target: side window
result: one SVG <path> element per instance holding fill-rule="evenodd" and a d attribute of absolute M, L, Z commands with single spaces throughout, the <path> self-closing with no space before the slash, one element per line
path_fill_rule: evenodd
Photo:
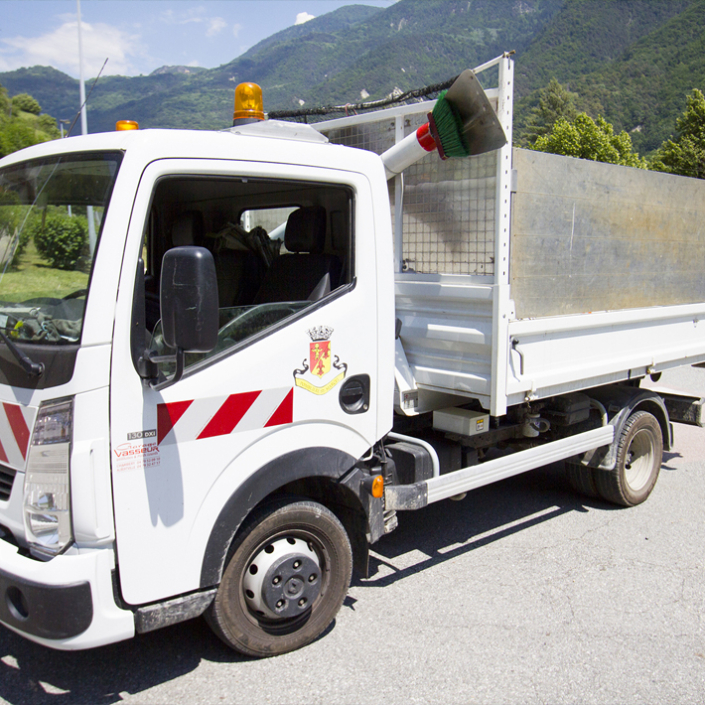
<path fill-rule="evenodd" d="M 269 234 L 270 238 L 278 240 L 283 240 L 286 222 L 289 216 L 298 208 L 294 207 L 286 207 L 282 208 L 263 208 L 247 210 L 242 213 L 240 219 L 240 224 L 245 230 L 249 231 L 256 227 L 263 227 Z"/>
<path fill-rule="evenodd" d="M 161 260 L 167 249 L 187 245 L 203 246 L 213 254 L 218 284 L 220 327 L 217 348 L 208 355 L 186 355 L 187 367 L 255 337 L 260 337 L 352 281 L 352 189 L 341 185 L 245 178 L 214 178 L 175 176 L 161 179 L 156 185 L 143 250 L 145 259 L 146 319 L 151 350 L 162 356 L 170 353 L 164 344 L 159 317 L 158 288 Z M 170 374 L 169 363 L 164 363 L 163 373 Z"/>

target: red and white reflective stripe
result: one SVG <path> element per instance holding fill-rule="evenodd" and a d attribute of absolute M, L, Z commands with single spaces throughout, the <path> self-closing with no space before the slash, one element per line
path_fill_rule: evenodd
<path fill-rule="evenodd" d="M 25 467 L 28 450 L 31 438 L 31 434 L 37 412 L 35 408 L 19 405 L 3 401 L 0 405 L 0 462 L 20 471 Z"/>
<path fill-rule="evenodd" d="M 160 404 L 157 408 L 157 438 L 158 445 L 178 443 L 215 437 L 238 432 L 256 430 L 293 422 L 293 387 L 248 392 L 209 398 Z"/>

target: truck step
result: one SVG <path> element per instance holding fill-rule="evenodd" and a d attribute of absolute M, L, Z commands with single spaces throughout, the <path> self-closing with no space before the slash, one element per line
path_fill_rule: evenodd
<path fill-rule="evenodd" d="M 415 510 L 427 505 L 546 465 L 613 442 L 614 438 L 614 426 L 608 425 L 556 441 L 505 456 L 476 465 L 410 485 L 389 486 L 385 488 L 385 505 L 387 510 Z"/>

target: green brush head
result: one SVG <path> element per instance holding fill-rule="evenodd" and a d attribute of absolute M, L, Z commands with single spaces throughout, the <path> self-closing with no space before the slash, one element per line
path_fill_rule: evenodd
<path fill-rule="evenodd" d="M 483 89 L 472 71 L 466 69 L 456 80 L 448 91 L 441 94 L 429 118 L 432 132 L 442 158 L 456 157 L 457 158 L 480 154 L 501 148 L 507 141 L 501 125 Z"/>
<path fill-rule="evenodd" d="M 470 150 L 463 133 L 463 121 L 461 116 L 451 103 L 445 98 L 447 91 L 441 93 L 432 112 L 434 131 L 434 139 L 437 135 L 440 145 L 439 152 L 443 158 L 462 158 L 470 156 Z"/>

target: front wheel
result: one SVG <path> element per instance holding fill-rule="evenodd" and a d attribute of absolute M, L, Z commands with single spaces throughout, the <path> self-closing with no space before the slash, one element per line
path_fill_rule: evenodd
<path fill-rule="evenodd" d="M 352 551 L 346 531 L 336 516 L 321 504 L 302 500 L 265 508 L 256 515 L 237 537 L 215 598 L 206 615 L 208 622 L 218 636 L 232 648 L 244 654 L 257 657 L 278 655 L 301 647 L 315 640 L 333 621 L 346 595 L 352 573 Z"/>
<path fill-rule="evenodd" d="M 662 461 L 663 447 L 663 440 L 661 428 L 656 418 L 650 412 L 638 411 L 631 415 L 625 424 L 618 444 L 616 466 L 612 471 L 596 471 L 595 478 L 598 492 L 606 501 L 623 506 L 632 506 L 642 503 L 647 499 L 654 487 L 658 477 Z"/>

